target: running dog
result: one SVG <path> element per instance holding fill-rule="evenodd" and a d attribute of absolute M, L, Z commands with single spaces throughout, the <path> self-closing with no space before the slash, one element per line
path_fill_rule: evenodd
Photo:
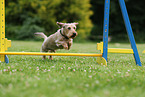
<path fill-rule="evenodd" d="M 76 25 L 78 25 L 78 23 L 65 23 L 57 22 L 57 25 L 61 28 L 59 29 L 58 29 L 56 33 L 53 34 L 48 37 L 43 33 L 41 32 L 36 32 L 35 35 L 37 36 L 41 36 L 39 37 L 44 38 L 44 41 L 42 45 L 41 52 L 54 52 L 55 54 L 55 50 L 60 49 L 64 49 L 69 50 L 73 42 L 73 40 L 78 34 L 76 31 Z M 53 59 L 51 55 L 49 58 L 51 60 Z M 43 59 L 46 59 L 46 57 L 44 54 Z"/>

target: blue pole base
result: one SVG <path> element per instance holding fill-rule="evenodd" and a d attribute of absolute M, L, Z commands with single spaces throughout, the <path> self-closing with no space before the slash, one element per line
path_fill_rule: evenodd
<path fill-rule="evenodd" d="M 8 56 L 6 54 L 5 56 L 5 61 L 8 65 L 9 61 Z"/>

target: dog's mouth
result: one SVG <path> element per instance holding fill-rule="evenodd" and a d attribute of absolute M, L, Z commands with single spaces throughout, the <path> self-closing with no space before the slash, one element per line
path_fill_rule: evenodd
<path fill-rule="evenodd" d="M 75 38 L 77 35 L 78 34 L 74 33 L 73 34 L 71 37 L 71 38 Z"/>
<path fill-rule="evenodd" d="M 76 36 L 77 35 L 72 35 L 71 38 L 75 38 Z"/>

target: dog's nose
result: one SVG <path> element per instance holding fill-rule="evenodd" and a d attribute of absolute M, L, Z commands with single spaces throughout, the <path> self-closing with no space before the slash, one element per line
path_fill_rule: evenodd
<path fill-rule="evenodd" d="M 73 33 L 73 36 L 76 36 L 76 33 Z"/>

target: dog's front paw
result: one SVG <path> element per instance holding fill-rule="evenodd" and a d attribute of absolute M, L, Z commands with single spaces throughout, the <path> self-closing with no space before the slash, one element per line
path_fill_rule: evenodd
<path fill-rule="evenodd" d="M 64 49 L 67 50 L 69 50 L 67 45 L 66 47 L 65 45 Z"/>
<path fill-rule="evenodd" d="M 58 47 L 62 44 L 56 44 L 57 48 Z"/>
<path fill-rule="evenodd" d="M 72 42 L 68 43 L 68 50 L 69 50 L 72 44 Z"/>

